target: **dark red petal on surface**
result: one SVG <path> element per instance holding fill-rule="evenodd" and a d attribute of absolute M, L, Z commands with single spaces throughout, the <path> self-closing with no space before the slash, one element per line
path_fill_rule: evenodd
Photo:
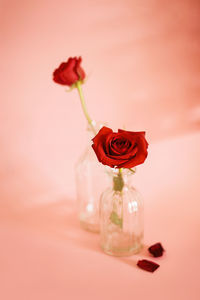
<path fill-rule="evenodd" d="M 160 265 L 148 260 L 140 260 L 137 262 L 137 266 L 140 268 L 149 272 L 153 272 L 158 268 L 159 268 Z"/>
<path fill-rule="evenodd" d="M 161 244 L 162 243 L 157 243 L 153 245 L 148 248 L 148 251 L 155 257 L 159 257 L 163 255 L 164 250 Z"/>

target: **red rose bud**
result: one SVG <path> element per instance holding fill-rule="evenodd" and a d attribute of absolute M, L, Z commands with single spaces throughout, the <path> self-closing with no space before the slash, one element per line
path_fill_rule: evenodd
<path fill-rule="evenodd" d="M 164 250 L 161 244 L 162 243 L 157 243 L 153 245 L 148 248 L 148 251 L 155 257 L 159 257 L 163 255 Z"/>
<path fill-rule="evenodd" d="M 79 80 L 83 80 L 85 78 L 85 74 L 84 70 L 80 66 L 82 59 L 81 57 L 77 58 L 76 57 L 72 58 L 70 57 L 67 62 L 65 62 L 61 63 L 59 67 L 54 71 L 53 75 L 53 79 L 56 83 L 64 85 L 70 86 Z"/>
<path fill-rule="evenodd" d="M 137 262 L 137 266 L 140 268 L 149 272 L 153 272 L 158 268 L 159 268 L 160 265 L 148 260 L 140 260 Z"/>
<path fill-rule="evenodd" d="M 93 144 L 92 146 L 98 159 L 102 164 L 110 166 L 112 169 L 113 167 L 120 168 L 131 168 L 143 163 L 147 156 L 147 152 L 148 144 L 145 138 L 145 132 L 135 132 L 127 131 L 119 129 L 117 133 L 113 132 L 109 127 L 103 127 L 93 139 Z"/>

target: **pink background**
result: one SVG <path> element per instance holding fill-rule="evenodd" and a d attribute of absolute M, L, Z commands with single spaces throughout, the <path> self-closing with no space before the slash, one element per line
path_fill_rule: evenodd
<path fill-rule="evenodd" d="M 1 49 L 1 75 L 0 143 L 1 147 L 0 164 L 0 266 L 1 300 L 70 299 L 134 299 L 200 299 L 199 279 L 200 259 L 199 173 L 200 131 L 200 2 L 195 0 L 177 0 L 173 1 L 157 0 L 127 0 L 47 1 L 3 0 L 0 7 Z M 148 258 L 146 247 L 140 255 L 122 259 L 105 256 L 99 249 L 98 236 L 80 230 L 75 214 L 74 165 L 87 141 L 85 133 L 86 123 L 82 114 L 77 92 L 66 93 L 64 87 L 54 84 L 51 79 L 53 70 L 70 56 L 81 55 L 88 79 L 83 88 L 89 110 L 94 119 L 106 123 L 113 128 L 124 127 L 129 130 L 146 130 L 150 145 L 148 160 L 139 168 L 135 178 L 135 184 L 145 197 L 145 242 L 146 246 L 158 241 L 162 242 L 166 250 L 165 256 L 156 260 L 162 266 L 153 274 L 146 273 L 135 267 L 138 258 Z"/>

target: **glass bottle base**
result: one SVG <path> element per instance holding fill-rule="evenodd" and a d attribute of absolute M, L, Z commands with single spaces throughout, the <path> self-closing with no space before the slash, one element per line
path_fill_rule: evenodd
<path fill-rule="evenodd" d="M 111 248 L 106 248 L 105 246 L 101 245 L 102 250 L 107 254 L 112 256 L 116 256 L 120 257 L 125 256 L 130 256 L 138 253 L 142 250 L 143 246 L 142 244 L 137 244 L 139 245 L 135 245 L 135 246 L 128 249 Z"/>
<path fill-rule="evenodd" d="M 83 228 L 85 230 L 95 233 L 99 233 L 100 229 L 99 230 L 99 225 L 97 224 L 95 224 L 87 222 L 80 220 L 80 224 L 81 228 Z"/>
<path fill-rule="evenodd" d="M 140 252 L 143 246 L 143 233 L 142 233 L 138 235 L 132 233 L 124 232 L 119 228 L 117 228 L 111 224 L 107 227 L 108 231 L 101 232 L 101 236 L 100 243 L 101 247 L 106 254 L 117 256 L 130 256 L 134 254 L 136 254 Z M 115 228 L 115 231 L 112 229 Z"/>

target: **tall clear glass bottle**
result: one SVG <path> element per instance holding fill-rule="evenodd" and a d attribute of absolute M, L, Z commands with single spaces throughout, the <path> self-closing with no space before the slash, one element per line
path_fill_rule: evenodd
<path fill-rule="evenodd" d="M 127 169 L 123 169 L 121 174 L 115 169 L 110 169 L 109 174 L 112 180 L 110 187 L 105 190 L 101 196 L 100 203 L 100 245 L 104 252 L 111 255 L 120 256 L 128 256 L 139 252 L 142 248 L 143 236 L 143 202 L 142 197 L 138 191 L 130 184 L 130 180 L 133 173 Z"/>
<path fill-rule="evenodd" d="M 92 142 L 91 139 L 95 136 L 90 127 L 87 128 L 89 138 L 88 145 L 84 152 L 79 159 L 75 167 L 76 185 L 77 195 L 78 209 L 78 213 L 81 227 L 89 231 L 95 232 L 99 232 L 99 204 L 100 196 L 105 189 L 107 180 L 106 175 L 105 168 L 102 164 L 98 162 L 97 158 L 91 146 Z M 98 125 L 94 125 L 97 132 L 102 126 Z"/>

